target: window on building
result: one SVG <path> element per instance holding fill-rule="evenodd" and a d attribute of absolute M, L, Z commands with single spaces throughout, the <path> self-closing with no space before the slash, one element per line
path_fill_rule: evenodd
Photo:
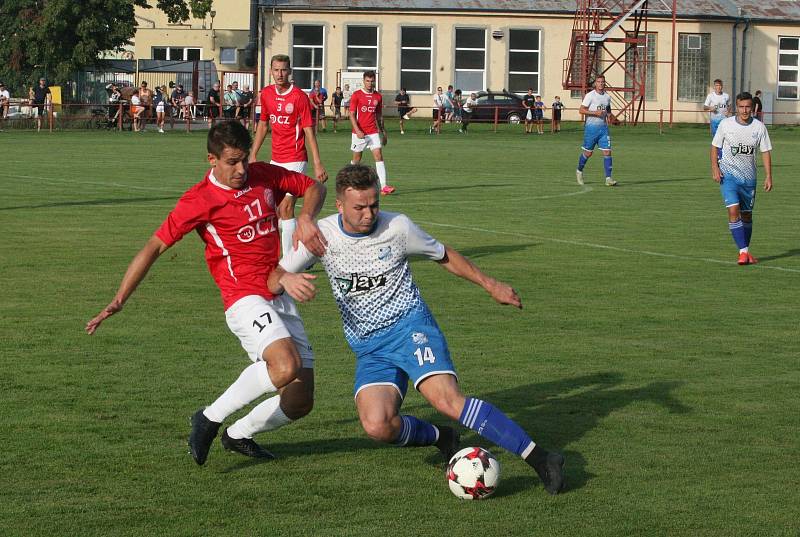
<path fill-rule="evenodd" d="M 220 63 L 225 64 L 237 64 L 237 49 L 233 47 L 221 47 L 220 50 Z"/>
<path fill-rule="evenodd" d="M 456 28 L 455 45 L 455 87 L 465 93 L 483 90 L 486 86 L 486 68 L 486 30 L 479 28 Z"/>
<path fill-rule="evenodd" d="M 778 78 L 777 99 L 790 99 L 795 100 L 800 99 L 800 37 L 779 37 L 779 44 L 778 67 Z"/>
<path fill-rule="evenodd" d="M 296 86 L 309 91 L 313 86 L 313 80 L 319 80 L 324 85 L 323 75 L 324 69 L 324 27 L 317 25 L 294 25 L 292 36 L 292 75 Z"/>
<path fill-rule="evenodd" d="M 378 59 L 379 55 L 378 38 L 379 34 L 377 26 L 347 26 L 347 55 L 346 62 L 348 70 L 366 71 L 367 70 L 378 70 Z"/>
<path fill-rule="evenodd" d="M 594 55 L 595 59 L 594 66 L 589 70 L 587 84 L 587 92 L 593 90 L 593 83 L 594 79 L 601 69 L 601 50 L 598 50 L 594 43 L 576 42 L 574 60 L 571 65 L 571 72 L 570 79 L 574 81 L 580 81 L 583 75 L 585 64 L 591 61 L 590 58 Z M 580 89 L 575 90 L 571 90 L 570 95 L 572 99 L 583 99 L 584 95 L 584 91 Z"/>
<path fill-rule="evenodd" d="M 509 74 L 508 85 L 509 91 L 517 93 L 527 93 L 528 88 L 533 88 L 535 94 L 539 94 L 540 70 L 540 30 L 511 29 L 509 33 L 509 46 L 508 69 Z"/>
<path fill-rule="evenodd" d="M 152 47 L 151 53 L 152 59 L 157 60 L 184 61 L 197 61 L 201 60 L 201 48 L 181 47 Z"/>
<path fill-rule="evenodd" d="M 401 27 L 400 87 L 410 92 L 417 92 L 430 93 L 432 89 L 432 27 Z"/>
<path fill-rule="evenodd" d="M 626 52 L 626 68 L 631 71 L 634 66 L 634 50 L 638 51 L 640 66 L 644 67 L 645 99 L 649 101 L 657 99 L 656 82 L 656 59 L 657 33 L 646 33 L 646 45 L 629 48 Z M 626 74 L 626 86 L 632 87 L 633 81 L 631 77 Z"/>
<path fill-rule="evenodd" d="M 679 101 L 703 102 L 707 95 L 710 83 L 710 34 L 692 34 L 680 33 L 678 47 L 678 89 L 677 96 Z"/>

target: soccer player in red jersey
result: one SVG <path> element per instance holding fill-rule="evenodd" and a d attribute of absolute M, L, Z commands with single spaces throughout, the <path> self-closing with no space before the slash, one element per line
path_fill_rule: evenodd
<path fill-rule="evenodd" d="M 304 175 L 262 162 L 248 164 L 251 142 L 249 132 L 237 121 L 223 121 L 212 126 L 208 134 L 208 159 L 212 167 L 203 179 L 184 194 L 159 228 L 131 262 L 113 300 L 86 325 L 86 331 L 92 335 L 104 320 L 119 312 L 160 255 L 191 231 L 196 231 L 205 244 L 205 255 L 208 268 L 221 292 L 228 326 L 237 337 L 253 362 L 225 392 L 209 406 L 196 412 L 191 419 L 190 451 L 197 464 L 203 465 L 220 426 L 227 417 L 265 394 L 278 391 L 279 395 L 263 401 L 222 433 L 222 444 L 226 449 L 257 458 L 273 458 L 272 454 L 252 440 L 253 434 L 278 428 L 309 413 L 313 404 L 313 356 L 296 306 L 290 298 L 270 293 L 267 286 L 268 274 L 277 266 L 280 245 L 276 225 L 276 204 L 288 193 L 305 198 L 294 238 L 323 255 L 326 241 L 314 221 L 325 200 L 325 186 Z"/>
<path fill-rule="evenodd" d="M 300 173 L 305 173 L 308 159 L 306 147 L 310 150 L 313 159 L 316 178 L 321 182 L 327 181 L 327 173 L 321 162 L 313 126 L 312 107 L 308 96 L 288 80 L 291 73 L 290 58 L 285 55 L 276 55 L 271 58 L 270 71 L 275 83 L 262 89 L 260 95 L 260 120 L 256 129 L 253 145 L 250 154 L 250 162 L 256 162 L 258 153 L 268 132 L 267 118 L 272 131 L 270 163 Z M 282 247 L 284 255 L 291 247 L 296 221 L 294 213 L 296 199 L 288 194 L 278 207 L 278 214 Z"/>
<path fill-rule="evenodd" d="M 366 71 L 363 76 L 363 87 L 353 92 L 350 102 L 350 120 L 352 125 L 351 148 L 353 152 L 352 164 L 359 164 L 365 147 L 371 149 L 375 160 L 375 166 L 381 188 L 381 194 L 386 195 L 393 193 L 395 188 L 387 184 L 387 175 L 382 153 L 382 147 L 388 144 L 388 140 L 384 127 L 382 113 L 382 96 L 375 88 L 376 75 L 374 71 Z"/>

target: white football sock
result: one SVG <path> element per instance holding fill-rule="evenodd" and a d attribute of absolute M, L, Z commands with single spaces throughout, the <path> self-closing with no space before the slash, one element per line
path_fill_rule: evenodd
<path fill-rule="evenodd" d="M 387 178 L 385 165 L 384 161 L 376 161 L 375 165 L 377 174 L 379 178 L 380 182 L 381 188 L 385 187 L 387 184 Z"/>
<path fill-rule="evenodd" d="M 258 433 L 273 430 L 292 422 L 285 414 L 280 407 L 280 396 L 275 396 L 262 402 L 251 410 L 252 411 L 237 421 L 227 429 L 229 436 L 234 439 L 251 438 Z"/>
<path fill-rule="evenodd" d="M 213 422 L 221 423 L 230 415 L 266 393 L 277 391 L 269 376 L 268 370 L 265 362 L 260 361 L 250 365 L 241 373 L 239 377 L 220 397 L 204 410 L 204 415 Z"/>
<path fill-rule="evenodd" d="M 292 249 L 292 237 L 296 227 L 296 218 L 285 220 L 281 220 L 279 221 L 281 241 L 282 256 L 286 256 Z"/>

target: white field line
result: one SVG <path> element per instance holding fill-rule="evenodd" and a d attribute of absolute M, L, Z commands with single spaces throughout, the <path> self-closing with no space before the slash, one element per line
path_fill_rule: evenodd
<path fill-rule="evenodd" d="M 588 242 L 537 236 L 517 232 L 503 231 L 459 225 L 448 224 L 418 220 L 419 224 L 448 228 L 461 229 L 496 235 L 512 236 L 532 240 L 538 240 L 583 247 L 627 253 L 687 261 L 710 263 L 724 265 L 737 265 L 736 262 L 716 259 L 685 256 L 644 250 L 639 250 Z M 756 264 L 755 268 L 774 270 L 793 273 L 800 273 L 800 269 L 794 269 L 765 264 Z"/>

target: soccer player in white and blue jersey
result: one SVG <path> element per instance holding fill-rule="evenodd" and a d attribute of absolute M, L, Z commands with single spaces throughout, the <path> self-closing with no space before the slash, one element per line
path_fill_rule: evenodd
<path fill-rule="evenodd" d="M 772 190 L 771 152 L 772 148 L 767 129 L 761 121 L 752 117 L 753 99 L 750 93 L 744 92 L 736 96 L 736 116 L 727 118 L 720 123 L 712 142 L 710 157 L 713 179 L 718 183 L 728 212 L 729 227 L 739 251 L 738 265 L 754 264 L 758 261 L 749 252 L 750 239 L 752 234 L 752 219 L 757 183 L 757 174 L 755 157 L 756 149 L 761 152 L 765 173 L 764 190 L 768 192 Z"/>
<path fill-rule="evenodd" d="M 714 91 L 709 93 L 704 103 L 704 110 L 710 112 L 710 128 L 712 137 L 714 137 L 721 121 L 731 115 L 730 96 L 723 92 L 723 81 L 717 78 L 713 83 Z"/>
<path fill-rule="evenodd" d="M 605 92 L 606 81 L 604 75 L 598 75 L 594 82 L 594 90 L 587 93 L 582 102 L 579 113 L 585 116 L 585 124 L 583 145 L 576 172 L 576 178 L 579 185 L 584 185 L 583 170 L 588 160 L 592 155 L 596 145 L 602 150 L 604 156 L 605 186 L 616 186 L 617 182 L 612 177 L 611 140 L 608 127 L 611 110 L 611 96 Z"/>
<path fill-rule="evenodd" d="M 550 495 L 562 491 L 564 456 L 537 446 L 519 425 L 490 403 L 461 393 L 446 341 L 412 278 L 408 257 L 414 255 L 423 256 L 436 261 L 450 273 L 482 286 L 497 303 L 522 307 L 520 298 L 510 286 L 485 274 L 462 255 L 428 235 L 403 214 L 379 211 L 379 181 L 374 169 L 360 165 L 350 165 L 339 171 L 336 180 L 338 214 L 320 220 L 318 224 L 327 241 L 326 253 L 318 259 L 301 244 L 284 258 L 269 280 L 269 288 L 276 293 L 285 292 L 300 301 L 310 300 L 316 292 L 311 274 L 296 273 L 319 260 L 326 270 L 343 322 L 345 336 L 357 359 L 354 390 L 358 413 L 365 432 L 374 439 L 399 446 L 436 446 L 448 460 L 458 448 L 459 435 L 451 427 L 434 425 L 411 415 L 400 415 L 400 408 L 410 382 L 440 412 L 507 450 L 520 456 L 535 470 Z"/>

